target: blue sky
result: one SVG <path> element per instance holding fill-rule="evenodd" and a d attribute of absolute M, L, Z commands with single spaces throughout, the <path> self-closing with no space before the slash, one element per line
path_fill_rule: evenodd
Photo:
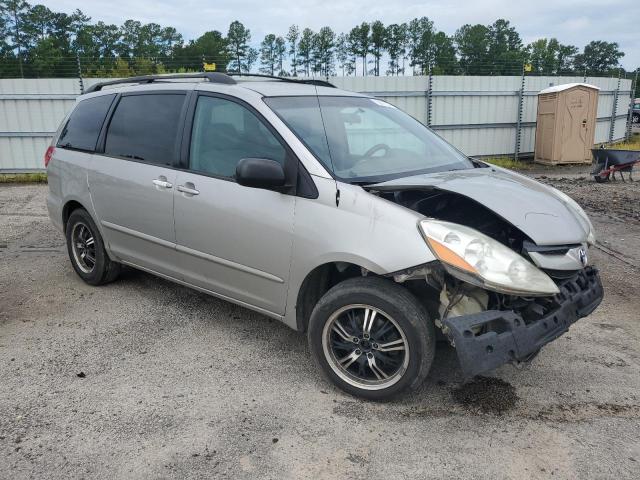
<path fill-rule="evenodd" d="M 54 10 L 69 12 L 79 8 L 93 19 L 118 24 L 129 18 L 173 26 L 187 39 L 195 38 L 207 30 L 219 30 L 226 34 L 229 23 L 237 18 L 252 31 L 252 43 L 257 45 L 266 33 L 284 34 L 292 23 L 316 30 L 326 25 L 337 31 L 347 31 L 353 26 L 363 21 L 381 20 L 386 24 L 404 22 L 416 17 L 426 16 L 433 20 L 437 28 L 452 35 L 458 27 L 466 23 L 491 23 L 498 18 L 506 18 L 517 28 L 525 43 L 544 37 L 556 37 L 561 42 L 582 47 L 591 40 L 617 41 L 626 55 L 621 62 L 628 70 L 640 67 L 640 0 L 540 0 L 528 2 L 509 0 L 480 0 L 465 2 L 393 0 L 314 0 L 310 1 L 272 0 L 265 1 L 249 0 L 183 0 L 179 1 L 155 0 L 86 0 L 43 0 L 29 3 L 42 3 Z"/>

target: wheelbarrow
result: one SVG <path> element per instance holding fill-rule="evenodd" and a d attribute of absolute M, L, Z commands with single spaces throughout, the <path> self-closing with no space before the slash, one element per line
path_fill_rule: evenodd
<path fill-rule="evenodd" d="M 597 183 L 602 183 L 609 181 L 611 176 L 615 181 L 615 173 L 618 172 L 622 180 L 625 181 L 622 172 L 629 172 L 629 180 L 633 181 L 632 176 L 632 170 L 634 165 L 640 161 L 640 150 L 626 150 L 597 148 L 591 150 L 593 157 L 593 167 L 591 173 Z"/>

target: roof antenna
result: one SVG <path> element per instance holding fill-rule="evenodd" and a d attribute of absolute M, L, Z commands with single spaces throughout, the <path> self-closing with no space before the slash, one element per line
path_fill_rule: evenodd
<path fill-rule="evenodd" d="M 319 97 L 318 90 L 318 84 L 312 83 L 314 87 L 319 111 L 323 128 L 325 135 L 324 135 L 327 146 L 327 150 L 329 154 L 329 158 L 331 162 L 331 168 L 332 172 L 335 172 L 335 169 L 330 145 L 328 140 L 328 136 L 324 119 L 322 108 Z M 337 208 L 339 206 L 340 198 L 340 190 L 336 181 L 336 195 L 335 199 Z"/>

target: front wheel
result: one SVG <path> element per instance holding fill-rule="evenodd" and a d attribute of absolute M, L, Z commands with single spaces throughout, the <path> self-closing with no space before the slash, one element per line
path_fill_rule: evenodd
<path fill-rule="evenodd" d="M 313 357 L 325 375 L 341 389 L 351 394 L 371 400 L 386 400 L 404 391 L 418 387 L 428 374 L 435 353 L 435 336 L 434 327 L 425 309 L 410 291 L 390 281 L 373 277 L 352 278 L 336 285 L 324 295 L 313 310 L 309 325 L 308 338 Z"/>

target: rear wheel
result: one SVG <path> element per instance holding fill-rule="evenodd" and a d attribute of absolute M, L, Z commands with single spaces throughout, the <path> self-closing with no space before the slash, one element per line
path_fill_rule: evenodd
<path fill-rule="evenodd" d="M 66 236 L 68 253 L 73 267 L 77 274 L 87 283 L 91 285 L 101 285 L 115 280 L 120 271 L 120 264 L 109 259 L 104 247 L 104 243 L 100 234 L 90 215 L 84 209 L 77 209 L 72 212 L 66 224 Z"/>
<path fill-rule="evenodd" d="M 385 400 L 405 390 L 415 388 L 421 384 L 429 371 L 435 353 L 435 338 L 434 327 L 425 309 L 411 292 L 392 282 L 378 278 L 354 278 L 342 282 L 334 287 L 318 302 L 311 315 L 308 334 L 309 344 L 315 360 L 327 377 L 340 388 L 351 394 L 373 400 Z"/>

